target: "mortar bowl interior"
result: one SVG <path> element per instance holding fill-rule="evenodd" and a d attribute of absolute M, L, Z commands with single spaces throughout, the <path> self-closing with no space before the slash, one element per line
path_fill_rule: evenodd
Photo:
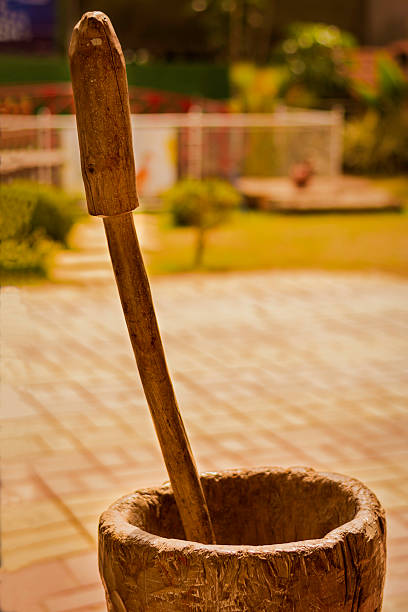
<path fill-rule="evenodd" d="M 201 479 L 215 533 L 217 544 L 262 546 L 323 538 L 330 532 L 354 519 L 365 503 L 365 488 L 357 481 L 334 474 L 319 473 L 306 468 L 283 469 L 279 468 L 267 468 L 249 471 L 237 470 L 203 474 Z M 184 532 L 170 484 L 158 488 L 138 491 L 133 503 L 127 503 L 127 522 L 146 532 L 165 538 L 185 540 Z"/>

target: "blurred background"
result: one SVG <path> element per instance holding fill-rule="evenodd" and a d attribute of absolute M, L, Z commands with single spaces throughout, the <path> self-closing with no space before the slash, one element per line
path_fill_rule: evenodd
<path fill-rule="evenodd" d="M 392 270 L 400 273 L 406 271 L 406 251 L 400 234 L 406 218 L 391 216 L 364 217 L 364 230 L 359 217 L 336 219 L 335 232 L 346 243 L 337 253 L 321 243 L 320 223 L 329 236 L 334 229 L 333 217 L 283 220 L 264 213 L 279 212 L 399 211 L 406 204 L 407 186 L 404 176 L 408 163 L 408 79 L 407 10 L 404 3 L 367 0 L 344 2 L 280 3 L 263 0 L 232 1 L 180 0 L 161 6 L 154 2 L 63 2 L 39 0 L 17 1 L 1 1 L 0 62 L 0 102 L 2 129 L 2 181 L 6 185 L 4 198 L 28 200 L 20 191 L 34 189 L 34 182 L 54 187 L 42 187 L 42 198 L 63 218 L 64 230 L 42 226 L 45 217 L 33 203 L 28 226 L 4 228 L 0 268 L 5 276 L 52 275 L 47 253 L 60 245 L 68 246 L 67 235 L 79 212 L 67 197 L 68 192 L 81 199 L 83 192 L 67 54 L 71 29 L 84 11 L 98 8 L 109 14 L 121 40 L 127 64 L 138 186 L 144 213 L 164 213 L 158 218 L 146 217 L 159 243 L 166 245 L 166 258 L 156 248 L 147 260 L 153 272 L 184 271 L 200 265 L 207 269 L 231 269 L 300 266 Z M 193 207 L 190 190 L 206 190 L 208 179 L 216 178 L 232 186 L 240 197 L 214 199 L 219 212 L 181 217 L 176 208 Z M 269 224 L 283 238 L 288 230 L 300 235 L 289 257 L 282 243 L 273 251 L 259 240 L 259 228 Z M 190 252 L 200 248 L 199 226 L 220 226 L 221 233 L 211 232 L 219 252 L 207 250 L 206 258 Z M 365 252 L 355 241 L 355 232 L 367 232 L 375 243 L 374 253 Z M 236 245 L 236 231 L 252 253 L 244 259 Z M 320 242 L 319 249 L 310 249 L 303 228 Z M 224 237 L 221 224 L 228 219 L 234 230 Z M 54 274 L 70 274 L 63 267 Z M 178 185 L 176 202 L 171 189 Z M 69 255 L 56 260 L 70 261 Z"/>
<path fill-rule="evenodd" d="M 105 609 L 96 563 L 97 515 L 119 496 L 137 487 L 154 485 L 166 478 L 127 338 L 100 220 L 88 216 L 85 206 L 67 51 L 73 26 L 87 10 L 103 10 L 110 18 L 124 50 L 128 79 L 139 205 L 134 217 L 151 280 L 170 368 L 199 467 L 204 470 L 255 465 L 305 465 L 346 473 L 366 481 L 386 507 L 389 527 L 389 564 L 384 611 L 407 611 L 408 523 L 407 313 L 408 235 L 408 5 L 400 0 L 286 0 L 131 0 L 0 0 L 0 120 L 1 132 L 0 273 L 2 281 L 2 556 L 2 612 L 85 612 Z"/>

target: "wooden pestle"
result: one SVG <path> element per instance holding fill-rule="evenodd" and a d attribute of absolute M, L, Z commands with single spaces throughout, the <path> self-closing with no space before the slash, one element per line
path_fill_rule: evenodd
<path fill-rule="evenodd" d="M 148 281 L 134 226 L 132 212 L 138 205 L 125 63 L 120 45 L 109 18 L 101 12 L 87 12 L 74 28 L 69 50 L 72 81 L 76 109 L 82 171 L 89 214 L 102 216 L 114 272 L 129 333 L 138 368 L 187 539 L 204 543 L 216 543 L 207 506 L 195 463 L 177 403 L 167 366 Z"/>

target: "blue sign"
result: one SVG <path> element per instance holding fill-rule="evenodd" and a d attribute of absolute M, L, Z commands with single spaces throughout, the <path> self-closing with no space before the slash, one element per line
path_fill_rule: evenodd
<path fill-rule="evenodd" d="M 40 39 L 44 41 L 52 41 L 54 38 L 56 19 L 55 0 L 0 0 L 0 19 L 1 23 L 0 32 L 0 42 L 25 41 Z"/>

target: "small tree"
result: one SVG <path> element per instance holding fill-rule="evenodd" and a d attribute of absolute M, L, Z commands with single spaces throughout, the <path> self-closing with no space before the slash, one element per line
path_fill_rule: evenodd
<path fill-rule="evenodd" d="M 358 173 L 378 173 L 389 174 L 401 172 L 408 168 L 408 81 L 395 61 L 383 54 L 379 54 L 376 63 L 377 78 L 375 84 L 371 86 L 357 81 L 353 84 L 355 95 L 365 105 L 365 112 L 361 115 L 346 122 L 344 138 L 344 165 L 347 170 Z"/>
<path fill-rule="evenodd" d="M 315 106 L 320 104 L 321 99 L 330 98 L 348 98 L 350 94 L 350 79 L 347 73 L 346 66 L 351 61 L 350 51 L 356 44 L 352 35 L 339 29 L 335 26 L 318 23 L 293 23 L 288 29 L 288 36 L 280 46 L 277 56 L 287 68 L 289 73 L 288 78 L 283 82 L 280 94 L 284 96 L 287 101 L 299 106 L 299 101 L 310 106 Z"/>
<path fill-rule="evenodd" d="M 177 183 L 164 194 L 164 202 L 171 214 L 174 225 L 179 226 L 190 226 L 195 227 L 197 231 L 194 261 L 194 267 L 199 267 L 202 262 L 207 232 L 225 221 L 233 209 L 237 208 L 241 200 L 240 194 L 228 182 L 218 179 L 207 179 L 203 180 L 191 179 L 184 179 Z"/>

